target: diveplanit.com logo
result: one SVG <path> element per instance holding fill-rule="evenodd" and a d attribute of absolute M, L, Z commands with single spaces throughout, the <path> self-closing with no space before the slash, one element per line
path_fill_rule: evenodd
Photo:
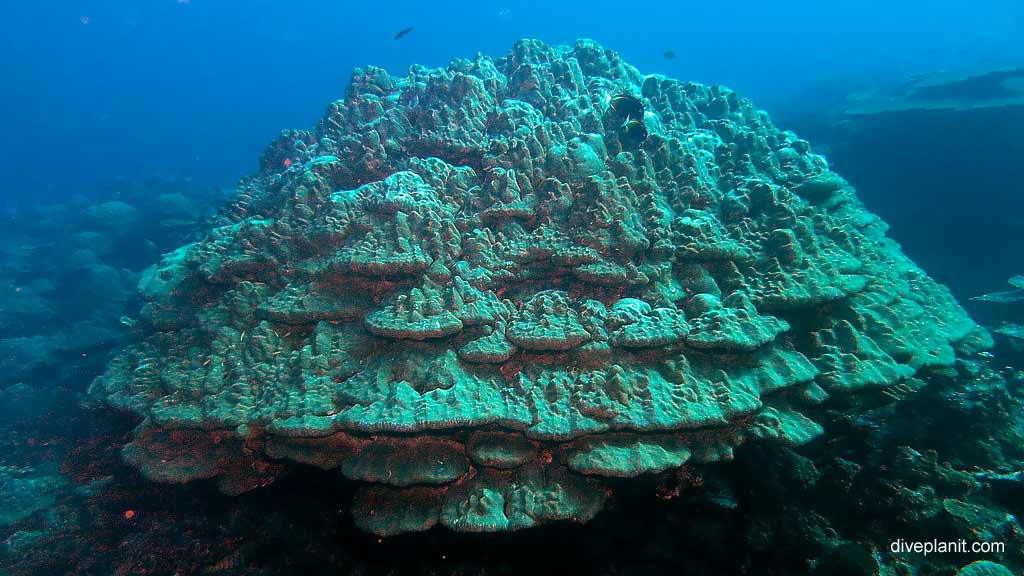
<path fill-rule="evenodd" d="M 986 542 L 968 541 L 964 539 L 947 541 L 935 539 L 930 541 L 912 541 L 897 539 L 890 544 L 889 548 L 890 552 L 895 554 L 908 553 L 920 554 L 924 555 L 952 553 L 967 554 L 997 554 L 1005 551 L 1005 542 Z"/>

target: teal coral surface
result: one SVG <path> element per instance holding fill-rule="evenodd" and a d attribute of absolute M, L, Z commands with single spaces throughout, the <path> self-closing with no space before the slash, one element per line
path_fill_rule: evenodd
<path fill-rule="evenodd" d="M 136 330 L 138 337 L 91 387 L 90 398 L 144 418 L 123 455 L 149 478 L 174 483 L 212 477 L 229 494 L 267 485 L 297 463 L 313 464 L 365 483 L 352 510 L 358 526 L 384 536 L 442 525 L 461 532 L 504 531 L 561 521 L 586 522 L 600 511 L 610 491 L 606 480 L 731 459 L 735 447 L 753 440 L 803 444 L 826 432 L 816 417 L 827 398 L 898 385 L 922 371 L 951 371 L 960 351 L 992 344 L 943 287 L 928 277 L 885 236 L 886 225 L 859 203 L 853 189 L 796 135 L 775 129 L 767 115 L 729 89 L 643 74 L 591 40 L 566 48 L 524 39 L 502 59 L 455 60 L 445 69 L 414 68 L 402 79 L 372 67 L 356 71 L 344 99 L 331 104 L 314 129 L 285 131 L 264 153 L 259 173 L 242 181 L 236 202 L 201 240 L 171 253 L 139 283 L 147 302 Z M 611 98 L 624 93 L 642 100 L 647 139 L 625 142 Z"/>

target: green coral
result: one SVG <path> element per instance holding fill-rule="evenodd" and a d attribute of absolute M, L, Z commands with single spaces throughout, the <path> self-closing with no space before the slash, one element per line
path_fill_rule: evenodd
<path fill-rule="evenodd" d="M 225 213 L 199 242 L 180 248 L 143 276 L 139 339 L 124 349 L 89 389 L 93 399 L 139 415 L 141 423 L 123 456 L 151 479 L 172 483 L 208 478 L 232 494 L 269 483 L 297 462 L 340 472 L 362 483 L 352 509 L 358 526 L 383 535 L 423 530 L 439 525 L 462 531 L 515 530 L 557 521 L 586 521 L 599 511 L 609 493 L 604 477 L 624 478 L 728 459 L 747 442 L 805 443 L 824 433 L 819 405 L 832 393 L 898 386 L 922 371 L 949 371 L 966 352 L 991 343 L 944 289 L 925 275 L 884 234 L 884 225 L 858 202 L 851 188 L 795 135 L 775 129 L 766 115 L 729 90 L 643 74 L 589 40 L 564 48 L 525 39 L 506 58 L 459 60 L 442 70 L 413 67 L 404 79 L 372 67 L 355 71 L 350 89 L 312 130 L 287 132 L 267 150 L 259 172 L 239 184 L 248 209 Z M 623 142 L 622 121 L 608 103 L 617 94 L 639 95 L 648 138 Z"/>
<path fill-rule="evenodd" d="M 957 576 L 1012 576 L 1010 570 L 1001 564 L 985 560 L 981 560 L 971 563 L 963 567 L 957 572 Z"/>

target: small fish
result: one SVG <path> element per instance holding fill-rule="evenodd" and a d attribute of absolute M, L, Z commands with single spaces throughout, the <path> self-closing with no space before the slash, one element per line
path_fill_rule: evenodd
<path fill-rule="evenodd" d="M 670 49 L 671 50 L 665 50 L 663 53 L 663 57 L 670 60 L 674 59 L 676 57 L 676 53 L 675 51 Z"/>
<path fill-rule="evenodd" d="M 413 27 L 408 27 L 399 31 L 394 35 L 393 40 L 398 40 L 408 35 L 413 29 Z"/>
<path fill-rule="evenodd" d="M 648 135 L 647 129 L 641 121 L 634 119 L 629 119 L 619 128 L 619 138 L 624 148 L 639 148 L 642 143 L 647 139 Z"/>
<path fill-rule="evenodd" d="M 633 96 L 625 94 L 620 94 L 612 97 L 610 104 L 611 109 L 617 114 L 624 117 L 640 118 L 641 120 L 644 116 L 644 110 L 643 103 L 637 98 Z"/>

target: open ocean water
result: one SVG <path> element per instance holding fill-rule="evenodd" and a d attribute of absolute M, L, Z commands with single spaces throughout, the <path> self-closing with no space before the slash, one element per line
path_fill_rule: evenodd
<path fill-rule="evenodd" d="M 0 166 L 0 573 L 21 575 L 552 574 L 667 574 L 1001 576 L 1024 573 L 1024 5 L 1014 0 L 906 2 L 386 2 L 186 0 L 10 2 L 0 12 L 0 103 L 6 112 Z"/>

